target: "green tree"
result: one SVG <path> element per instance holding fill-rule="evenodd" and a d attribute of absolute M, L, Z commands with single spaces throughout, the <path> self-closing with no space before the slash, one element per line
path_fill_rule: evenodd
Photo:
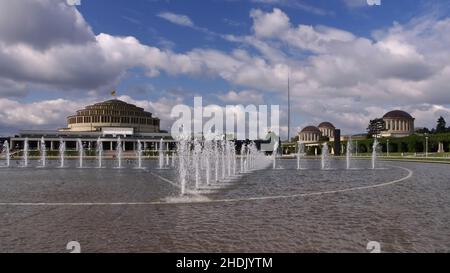
<path fill-rule="evenodd" d="M 377 137 L 379 136 L 381 132 L 385 130 L 385 123 L 383 119 L 379 118 L 372 120 L 370 120 L 367 130 L 369 139 L 370 138 L 373 137 Z"/>
<path fill-rule="evenodd" d="M 436 129 L 436 133 L 445 133 L 447 129 L 446 126 L 446 122 L 445 120 L 442 116 L 438 119 Z"/>
<path fill-rule="evenodd" d="M 426 128 L 421 128 L 416 130 L 416 133 L 421 134 L 430 134 L 431 132 L 428 128 L 424 127 Z"/>

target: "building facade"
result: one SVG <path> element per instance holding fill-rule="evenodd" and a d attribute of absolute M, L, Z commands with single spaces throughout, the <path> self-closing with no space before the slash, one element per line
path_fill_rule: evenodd
<path fill-rule="evenodd" d="M 320 140 L 321 135 L 321 131 L 317 127 L 313 126 L 305 126 L 307 127 L 303 128 L 299 134 L 299 142 L 307 144 L 314 143 L 318 143 Z"/>
<path fill-rule="evenodd" d="M 383 120 L 385 124 L 385 130 L 381 134 L 382 137 L 405 137 L 414 134 L 414 123 L 415 119 L 408 113 L 404 111 L 399 110 L 395 110 L 387 113 L 383 116 Z"/>
<path fill-rule="evenodd" d="M 156 133 L 160 131 L 160 120 L 152 116 L 152 113 L 144 111 L 144 109 L 120 100 L 115 99 L 88 106 L 84 109 L 76 111 L 76 115 L 67 117 L 67 128 L 60 129 L 60 131 L 81 132 L 96 132 L 104 130 L 106 128 L 126 128 L 133 129 L 133 132 L 140 133 Z"/>
<path fill-rule="evenodd" d="M 334 137 L 336 128 L 335 127 L 332 123 L 328 122 L 321 122 L 318 127 L 314 126 L 308 126 L 302 129 L 300 133 L 299 134 L 299 142 L 301 142 L 307 144 L 315 143 L 319 143 L 321 137 L 327 137 L 330 141 L 334 141 Z"/>
<path fill-rule="evenodd" d="M 175 149 L 175 142 L 169 133 L 160 131 L 160 120 L 137 106 L 115 99 L 88 106 L 84 109 L 77 111 L 76 114 L 67 118 L 67 127 L 56 130 L 22 130 L 18 134 L 10 139 L 10 147 L 14 150 L 19 151 L 23 149 L 26 141 L 30 150 L 40 150 L 43 140 L 47 151 L 58 151 L 60 143 L 64 142 L 67 150 L 79 150 L 79 143 L 83 144 L 83 149 L 95 151 L 98 141 L 103 145 L 103 150 L 107 153 L 116 149 L 117 144 L 119 137 L 124 151 L 136 151 L 138 140 L 142 145 L 145 150 L 155 151 L 160 149 L 161 143 L 164 150 L 171 150 Z"/>
<path fill-rule="evenodd" d="M 336 129 L 334 125 L 332 123 L 328 122 L 322 122 L 318 127 L 320 131 L 322 136 L 327 137 L 328 137 L 330 141 L 333 141 L 334 139 L 334 134 Z"/>

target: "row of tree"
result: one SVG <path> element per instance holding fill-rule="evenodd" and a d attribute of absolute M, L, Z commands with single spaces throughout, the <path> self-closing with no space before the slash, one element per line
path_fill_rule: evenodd
<path fill-rule="evenodd" d="M 437 123 L 436 128 L 432 128 L 431 130 L 425 127 L 426 128 L 422 128 L 415 131 L 418 133 L 423 134 L 434 134 L 445 133 L 449 133 L 450 131 L 450 127 L 445 126 L 447 125 L 445 120 L 442 116 L 438 119 Z"/>

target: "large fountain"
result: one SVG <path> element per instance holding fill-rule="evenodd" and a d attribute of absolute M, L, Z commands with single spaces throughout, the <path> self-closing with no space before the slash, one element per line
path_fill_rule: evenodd
<path fill-rule="evenodd" d="M 214 140 L 208 140 L 202 141 L 198 139 L 192 139 L 189 137 L 179 137 L 177 146 L 178 166 L 178 173 L 180 188 L 180 194 L 185 195 L 188 193 L 198 193 L 205 190 L 214 189 L 234 182 L 238 176 L 237 169 L 238 156 L 236 152 L 236 147 L 234 142 L 228 141 L 224 138 L 217 138 Z M 270 162 L 263 153 L 259 152 L 253 144 L 249 144 L 246 148 L 242 147 L 239 157 L 241 164 L 241 174 L 257 169 L 266 168 Z M 188 172 L 192 166 L 193 173 Z M 215 179 L 211 179 L 213 172 Z"/>
<path fill-rule="evenodd" d="M 190 136 L 177 138 L 177 148 L 175 153 L 170 154 L 164 150 L 164 143 L 161 138 L 158 145 L 159 155 L 157 165 L 157 169 L 164 169 L 172 173 L 172 169 L 176 169 L 178 180 L 177 184 L 180 188 L 180 195 L 190 196 L 221 189 L 237 182 L 240 177 L 272 165 L 273 169 L 285 169 L 284 160 L 278 159 L 277 154 L 280 143 L 276 140 L 272 156 L 267 156 L 258 150 L 254 142 L 244 143 L 237 147 L 234 141 L 227 140 L 224 136 L 203 138 L 195 138 Z M 304 143 L 299 143 L 296 161 L 296 169 L 308 170 L 307 166 L 313 162 L 304 158 L 305 152 L 305 147 Z M 85 148 L 81 139 L 77 139 L 78 161 L 78 168 L 83 168 L 90 165 L 90 158 L 85 156 Z M 332 162 L 327 143 L 323 143 L 320 161 L 320 169 L 329 171 Z M 48 168 L 55 165 L 47 163 L 47 151 L 45 139 L 42 137 L 38 145 L 40 152 L 39 168 Z M 115 168 L 123 168 L 123 161 L 124 142 L 118 136 L 115 151 Z M 96 144 L 96 157 L 91 159 L 98 168 L 103 168 L 104 163 L 103 142 L 99 137 Z M 135 161 L 133 169 L 143 169 L 143 152 L 145 148 L 145 144 L 138 139 L 136 148 Z M 65 155 L 67 151 L 66 142 L 60 138 L 59 147 L 59 168 L 66 168 L 66 163 Z M 347 142 L 346 159 L 346 169 L 350 169 L 358 162 L 351 163 L 353 144 L 351 139 Z M 8 141 L 3 144 L 2 155 L 6 160 L 6 166 L 10 168 L 10 149 Z M 23 166 L 28 167 L 29 142 L 25 140 L 22 154 Z M 373 149 L 371 163 L 371 168 L 376 170 L 378 142 L 376 139 L 373 144 Z M 160 174 L 165 175 L 165 171 Z M 170 166 L 170 157 L 172 161 Z"/>
<path fill-rule="evenodd" d="M 215 183 L 227 181 L 234 181 L 238 177 L 259 168 L 257 161 L 264 157 L 266 162 L 271 162 L 273 169 L 283 169 L 278 162 L 277 152 L 280 144 L 277 140 L 274 145 L 274 151 L 271 157 L 264 156 L 256 147 L 255 142 L 243 143 L 237 148 L 234 141 L 226 140 L 224 136 L 206 139 L 193 139 L 186 137 L 179 139 L 177 145 L 177 151 L 173 153 L 165 152 L 163 139 L 159 141 L 158 169 L 178 169 L 179 177 L 183 177 L 181 185 L 187 185 L 192 178 L 195 190 L 201 189 L 204 185 L 209 186 Z M 328 144 L 323 142 L 320 158 L 320 169 L 330 171 L 332 162 L 330 155 Z M 43 168 L 48 167 L 47 147 L 43 136 L 37 146 L 40 153 L 38 167 Z M 137 140 L 134 169 L 143 169 L 143 152 L 146 146 L 141 140 Z M 305 147 L 304 143 L 299 143 L 296 155 L 296 169 L 306 169 Z M 115 150 L 115 168 L 122 168 L 124 145 L 123 141 L 118 136 Z M 90 159 L 85 157 L 85 149 L 81 139 L 77 139 L 78 163 L 78 168 L 83 168 Z M 14 152 L 22 156 L 22 163 L 17 166 L 29 167 L 29 140 L 25 139 L 22 151 Z M 352 160 L 353 156 L 353 142 L 351 138 L 347 141 L 345 160 L 347 169 L 354 169 Z M 102 138 L 98 137 L 96 145 L 96 153 L 97 167 L 102 169 L 104 157 Z M 59 140 L 59 168 L 65 168 L 67 147 L 64 139 Z M 371 164 L 369 168 L 377 169 L 379 142 L 375 138 L 372 148 Z M 10 159 L 11 153 L 8 141 L 5 141 L 0 155 L 5 159 L 5 167 L 11 167 Z M 91 146 L 88 143 L 89 151 Z"/>

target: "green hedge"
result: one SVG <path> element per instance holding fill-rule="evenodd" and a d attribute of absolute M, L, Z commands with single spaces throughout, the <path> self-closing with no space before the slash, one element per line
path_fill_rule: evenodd
<path fill-rule="evenodd" d="M 396 138 L 384 138 L 378 139 L 382 152 L 387 153 L 387 143 L 389 139 L 389 152 L 396 153 L 425 153 L 426 140 L 425 136 L 421 135 L 413 135 L 408 137 Z M 443 142 L 445 151 L 448 152 L 450 151 L 450 133 L 446 133 L 440 134 L 429 135 L 428 144 L 428 152 L 437 152 L 439 142 Z M 367 139 L 363 140 L 358 140 L 358 153 L 367 153 L 372 152 L 372 148 L 374 139 Z M 348 142 L 343 142 L 344 146 L 346 146 Z M 353 141 L 354 146 L 357 141 Z M 345 147 L 343 152 L 341 153 L 345 153 Z"/>

